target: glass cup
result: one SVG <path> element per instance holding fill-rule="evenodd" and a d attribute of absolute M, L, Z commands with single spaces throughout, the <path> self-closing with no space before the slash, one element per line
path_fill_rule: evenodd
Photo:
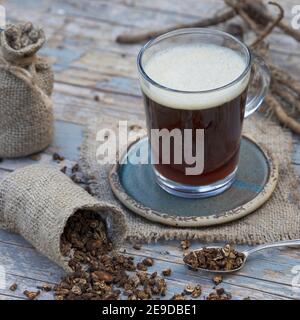
<path fill-rule="evenodd" d="M 217 195 L 229 188 L 235 179 L 238 166 L 243 120 L 255 111 L 261 104 L 268 90 L 270 79 L 269 70 L 262 59 L 252 54 L 246 45 L 231 35 L 220 31 L 204 28 L 189 28 L 170 32 L 148 42 L 140 51 L 137 61 L 141 88 L 143 95 L 148 133 L 151 149 L 153 169 L 158 185 L 166 191 L 174 195 L 190 198 L 199 198 Z M 243 59 L 244 69 L 235 80 L 213 89 L 198 91 L 183 91 L 167 87 L 151 78 L 145 70 L 148 61 L 155 55 L 178 46 L 184 48 L 192 44 L 212 45 L 231 49 Z M 196 169 L 195 161 L 198 161 Z M 191 156 L 186 156 L 189 152 Z M 181 142 L 177 139 L 181 138 Z"/>

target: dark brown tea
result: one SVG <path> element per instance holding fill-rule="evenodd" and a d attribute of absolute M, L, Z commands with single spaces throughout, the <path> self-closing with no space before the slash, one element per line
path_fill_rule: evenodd
<path fill-rule="evenodd" d="M 224 179 L 234 171 L 238 164 L 241 133 L 244 116 L 246 97 L 246 89 L 244 92 L 232 100 L 217 107 L 200 110 L 191 110 L 177 109 L 164 106 L 154 101 L 144 94 L 145 109 L 149 135 L 151 129 L 165 129 L 171 130 L 175 128 L 182 128 L 182 135 L 184 138 L 184 133 L 183 129 L 188 127 L 194 131 L 197 129 L 204 129 L 204 172 L 200 175 L 186 175 L 185 169 L 191 165 L 186 164 L 182 156 L 182 164 L 174 164 L 174 141 L 170 139 L 170 164 L 162 164 L 162 152 L 163 144 L 161 139 L 159 147 L 159 164 L 155 164 L 155 168 L 160 174 L 169 179 L 183 184 L 196 185 L 206 185 Z M 192 144 L 193 142 L 192 150 L 195 150 L 196 139 L 193 133 Z"/>
<path fill-rule="evenodd" d="M 246 62 L 240 54 L 231 49 L 216 45 L 206 44 L 199 45 L 188 44 L 176 46 L 154 53 L 145 64 L 144 69 L 149 78 L 148 83 L 141 81 L 144 100 L 146 117 L 152 152 L 155 156 L 156 161 L 154 165 L 157 177 L 183 185 L 211 187 L 215 184 L 220 185 L 232 177 L 232 182 L 238 164 L 242 127 L 244 116 L 249 78 L 249 74 L 241 76 L 246 67 Z M 164 139 L 154 140 L 152 135 L 153 129 L 164 130 L 170 132 L 175 129 L 180 132 L 182 139 L 182 144 L 175 144 L 174 139 L 169 137 L 168 146 Z M 187 174 L 195 165 L 186 160 L 186 148 L 190 150 L 195 160 L 201 159 L 201 169 L 199 173 Z M 169 162 L 164 161 L 162 156 L 166 149 L 169 154 Z M 201 128 L 202 139 L 200 144 L 197 136 Z M 185 138 L 188 134 L 192 135 L 189 140 Z M 178 150 L 180 150 L 179 156 L 181 161 L 178 161 Z"/>

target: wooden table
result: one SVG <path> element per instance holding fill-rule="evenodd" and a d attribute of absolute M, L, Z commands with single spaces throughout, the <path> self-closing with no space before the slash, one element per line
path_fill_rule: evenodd
<path fill-rule="evenodd" d="M 56 125 L 55 138 L 51 147 L 43 153 L 38 161 L 30 158 L 15 160 L 3 160 L 0 164 L 0 179 L 17 168 L 37 162 L 52 163 L 52 154 L 55 150 L 71 161 L 77 161 L 79 152 L 77 148 L 81 145 L 83 127 L 93 118 L 104 114 L 122 119 L 134 118 L 139 119 L 144 117 L 141 98 L 138 86 L 135 62 L 140 45 L 120 45 L 115 42 L 115 37 L 121 33 L 139 29 L 173 25 L 174 23 L 195 21 L 200 17 L 209 16 L 224 6 L 222 1 L 174 0 L 58 0 L 10 0 L 6 2 L 2 1 L 7 10 L 7 16 L 11 21 L 30 20 L 44 27 L 48 38 L 47 46 L 43 50 L 43 54 L 51 57 L 56 74 L 55 89 L 53 96 Z M 222 286 L 231 293 L 234 299 L 242 299 L 249 296 L 253 299 L 300 299 L 300 289 L 296 290 L 292 289 L 292 280 L 297 281 L 293 269 L 300 271 L 300 251 L 296 249 L 277 249 L 259 253 L 241 272 L 225 277 Z M 19 236 L 0 230 L 0 280 L 6 279 L 6 286 L 0 281 L 0 299 L 24 299 L 23 290 L 32 290 L 44 283 L 56 284 L 65 273 L 56 265 L 40 254 Z M 159 270 L 169 267 L 173 270 L 172 276 L 168 277 L 168 299 L 175 293 L 180 293 L 186 284 L 190 282 L 202 284 L 204 295 L 212 291 L 213 286 L 210 275 L 189 271 L 182 265 L 182 252 L 178 241 L 144 245 L 141 251 L 134 250 L 130 244 L 124 246 L 129 254 L 135 255 L 137 261 L 146 256 L 153 256 L 156 261 L 153 270 Z M 300 79 L 300 44 L 277 31 L 271 38 L 273 59 L 289 70 Z M 295 147 L 294 164 L 300 175 L 300 149 L 298 145 L 299 138 L 295 136 Z M 286 19 L 291 19 L 291 4 L 297 4 L 296 0 L 280 1 L 286 9 Z M 39 299 L 53 299 L 52 293 L 42 293 Z M 15 281 L 18 285 L 18 291 L 12 292 L 8 288 Z M 196 247 L 202 245 L 195 242 L 191 247 Z"/>

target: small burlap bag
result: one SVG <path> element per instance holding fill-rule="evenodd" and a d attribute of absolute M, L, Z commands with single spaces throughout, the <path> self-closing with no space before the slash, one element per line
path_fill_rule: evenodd
<path fill-rule="evenodd" d="M 80 187 L 76 185 L 68 177 L 58 170 L 52 167 L 40 165 L 35 165 L 17 170 L 6 177 L 0 184 L 0 220 L 1 226 L 21 235 L 34 246 L 37 250 L 61 266 L 67 271 L 71 271 L 67 264 L 67 259 L 63 257 L 60 251 L 60 239 L 68 218 L 80 210 L 88 210 L 97 212 L 106 224 L 107 230 L 107 235 L 112 242 L 115 248 L 122 242 L 126 232 L 126 227 L 124 215 L 116 206 L 95 199 Z"/>
<path fill-rule="evenodd" d="M 19 50 L 15 50 L 11 48 L 6 38 L 5 32 L 1 32 L 0 37 L 1 52 L 0 57 L 0 157 L 5 158 L 11 158 L 24 156 L 38 152 L 46 148 L 51 143 L 53 132 L 53 123 L 52 102 L 50 98 L 53 88 L 53 73 L 49 64 L 43 59 L 36 55 L 37 51 L 42 47 L 45 41 L 45 36 L 43 30 L 39 29 L 39 37 L 37 42 Z"/>

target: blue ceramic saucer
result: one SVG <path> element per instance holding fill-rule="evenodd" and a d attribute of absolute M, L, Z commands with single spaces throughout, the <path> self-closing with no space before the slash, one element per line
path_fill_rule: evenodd
<path fill-rule="evenodd" d="M 183 227 L 197 227 L 221 224 L 235 220 L 245 216 L 254 211 L 269 199 L 276 186 L 278 178 L 278 167 L 276 162 L 268 151 L 259 146 L 254 141 L 244 136 L 241 143 L 240 160 L 236 180 L 230 188 L 223 193 L 213 197 L 202 199 L 187 199 L 174 196 L 166 192 L 157 185 L 151 164 L 133 164 L 131 160 L 135 155 L 139 153 L 140 148 L 148 148 L 148 138 L 144 138 L 132 144 L 120 160 L 126 159 L 128 163 L 119 164 L 115 165 L 112 169 L 109 176 L 112 189 L 116 197 L 128 208 L 137 214 L 149 220 L 172 226 Z"/>

